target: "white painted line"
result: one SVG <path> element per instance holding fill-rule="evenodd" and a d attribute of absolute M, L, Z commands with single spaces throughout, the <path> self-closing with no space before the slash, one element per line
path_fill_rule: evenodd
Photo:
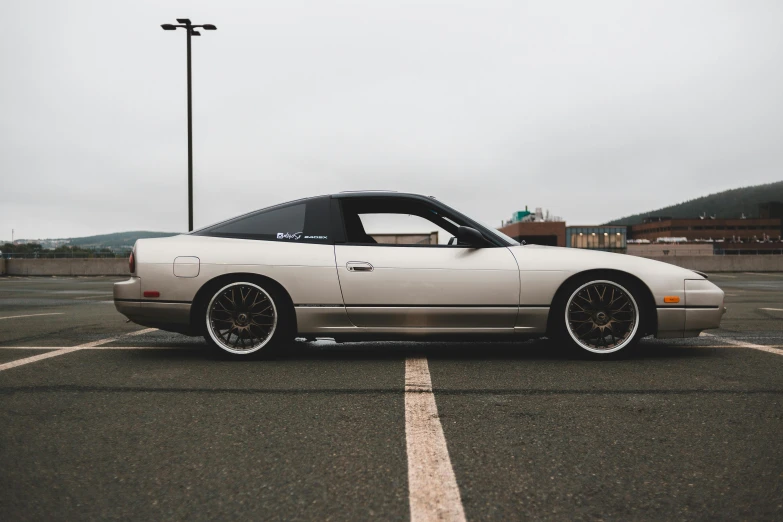
<path fill-rule="evenodd" d="M 737 278 L 737 276 L 731 275 L 722 274 L 712 273 L 708 273 L 708 276 L 711 278 L 716 277 L 733 278 Z"/>
<path fill-rule="evenodd" d="M 35 362 L 45 359 L 85 349 L 92 348 L 115 341 L 122 337 L 135 336 L 158 330 L 155 328 L 149 328 L 115 337 L 109 338 L 80 345 L 73 347 L 61 348 L 54 351 L 14 361 L 0 365 L 0 371 L 2 371 Z"/>
<path fill-rule="evenodd" d="M 93 295 L 80 297 L 77 297 L 72 299 L 79 300 L 88 299 L 101 298 L 109 296 L 111 296 L 114 294 L 95 294 L 97 295 Z"/>
<path fill-rule="evenodd" d="M 465 522 L 465 516 L 459 490 L 451 463 L 445 438 L 438 414 L 426 358 L 422 357 L 406 358 L 405 365 L 405 425 L 407 449 L 410 514 L 412 522 L 448 521 Z"/>
<path fill-rule="evenodd" d="M 126 346 L 94 346 L 92 347 L 78 348 L 81 350 L 179 350 L 200 349 L 201 346 Z M 0 346 L 0 350 L 60 350 L 74 347 L 30 346 Z"/>
<path fill-rule="evenodd" d="M 783 355 L 783 349 L 775 348 L 771 346 L 760 345 L 736 340 L 734 339 L 716 336 L 705 332 L 703 332 L 699 335 L 703 336 L 712 337 L 726 343 L 743 348 L 747 348 L 762 351 L 779 355 Z"/>
<path fill-rule="evenodd" d="M 783 312 L 783 309 L 779 308 L 760 308 L 760 310 L 774 311 L 778 311 Z"/>
<path fill-rule="evenodd" d="M 764 276 L 768 276 L 783 277 L 783 274 L 777 273 L 765 272 L 765 273 L 745 272 L 744 273 L 744 274 L 753 275 Z"/>
<path fill-rule="evenodd" d="M 0 317 L 0 320 L 9 319 L 21 318 L 32 317 L 44 316 L 59 315 L 64 315 L 64 313 L 42 313 L 40 314 L 34 314 L 24 315 L 12 316 Z"/>
<path fill-rule="evenodd" d="M 116 341 L 121 338 L 141 335 L 159 330 L 156 328 L 148 328 L 124 334 L 118 336 L 80 345 L 78 345 L 78 348 L 89 348 L 96 347 L 101 345 L 110 343 Z"/>
<path fill-rule="evenodd" d="M 91 350 L 187 350 L 200 349 L 200 346 L 188 347 L 155 346 L 99 346 L 97 347 L 89 347 L 84 349 Z"/>
<path fill-rule="evenodd" d="M 0 365 L 0 371 L 2 371 L 23 365 L 35 362 L 79 350 L 76 346 L 71 348 L 65 348 L 58 350 L 14 361 Z"/>

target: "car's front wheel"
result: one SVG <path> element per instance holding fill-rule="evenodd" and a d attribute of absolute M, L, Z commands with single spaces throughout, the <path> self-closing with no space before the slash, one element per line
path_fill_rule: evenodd
<path fill-rule="evenodd" d="M 206 327 L 204 336 L 208 343 L 228 353 L 235 355 L 248 355 L 273 346 L 281 335 L 282 328 L 279 314 L 283 307 L 279 299 L 275 299 L 274 292 L 253 282 L 239 281 L 227 284 L 215 291 L 208 302 L 205 312 Z"/>
<path fill-rule="evenodd" d="M 559 315 L 555 329 L 559 338 L 568 345 L 598 357 L 616 353 L 622 350 L 627 351 L 636 345 L 642 334 L 641 322 L 643 315 L 640 307 L 642 302 L 640 291 L 635 288 L 631 281 L 606 278 L 597 279 L 588 277 L 575 281 L 561 293 L 560 301 L 552 312 Z"/>

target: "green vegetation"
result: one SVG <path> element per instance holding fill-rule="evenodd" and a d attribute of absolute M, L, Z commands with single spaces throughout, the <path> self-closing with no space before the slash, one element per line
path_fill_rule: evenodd
<path fill-rule="evenodd" d="M 5 243 L 0 246 L 0 251 L 4 257 L 22 257 L 27 258 L 50 257 L 68 257 L 83 258 L 106 257 L 124 257 L 128 255 L 126 251 L 114 251 L 108 248 L 92 249 L 87 249 L 79 247 L 60 246 L 54 249 L 45 249 L 40 243 L 13 244 L 9 243 Z"/>
<path fill-rule="evenodd" d="M 176 233 L 141 231 L 124 232 L 76 238 L 54 239 L 45 239 L 34 242 L 19 244 L 13 244 L 6 242 L 0 245 L 0 251 L 6 257 L 126 257 L 137 239 L 146 238 L 166 237 L 176 235 Z"/>
<path fill-rule="evenodd" d="M 759 218 L 759 206 L 764 203 L 775 201 L 783 201 L 783 181 L 773 183 L 733 189 L 690 200 L 674 205 L 610 221 L 606 225 L 633 225 L 641 223 L 644 218 L 652 216 L 664 216 L 676 218 L 698 218 L 700 214 L 705 213 L 721 218 L 738 218 L 743 214 L 749 218 Z"/>
<path fill-rule="evenodd" d="M 71 238 L 68 244 L 75 247 L 121 249 L 130 250 L 133 246 L 137 239 L 164 237 L 176 235 L 179 233 L 165 232 L 139 231 L 124 232 L 76 238 Z"/>

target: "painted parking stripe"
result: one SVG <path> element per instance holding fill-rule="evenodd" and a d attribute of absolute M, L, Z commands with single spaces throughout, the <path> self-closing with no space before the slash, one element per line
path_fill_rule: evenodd
<path fill-rule="evenodd" d="M 40 314 L 34 314 L 24 315 L 12 316 L 0 317 L 0 320 L 9 319 L 23 318 L 30 317 L 46 316 L 57 315 L 62 315 L 65 313 L 42 313 Z"/>
<path fill-rule="evenodd" d="M 114 294 L 95 294 L 97 295 L 93 295 L 78 297 L 73 298 L 73 299 L 78 300 L 88 299 L 101 298 L 109 296 L 111 296 Z"/>
<path fill-rule="evenodd" d="M 760 310 L 773 311 L 778 311 L 783 312 L 783 309 L 779 308 L 760 308 Z"/>
<path fill-rule="evenodd" d="M 149 328 L 123 335 L 83 344 L 78 346 L 62 348 L 46 353 L 14 361 L 0 365 L 0 371 L 4 371 L 9 369 L 65 354 L 86 349 L 92 348 L 115 341 L 121 338 L 125 337 L 141 335 L 147 333 L 158 330 L 155 328 Z"/>
<path fill-rule="evenodd" d="M 408 479 L 411 522 L 450 521 L 465 522 L 464 510 L 449 455 L 432 388 L 427 359 L 423 357 L 412 357 L 405 360 L 405 425 L 408 465 Z"/>
<path fill-rule="evenodd" d="M 204 346 L 195 345 L 193 346 L 98 346 L 78 348 L 81 350 L 100 350 L 104 351 L 109 350 L 181 350 L 200 349 Z M 46 346 L 0 346 L 0 350 L 34 350 L 47 351 L 67 349 L 72 347 Z M 726 347 L 722 345 L 718 347 Z"/>
<path fill-rule="evenodd" d="M 783 349 L 775 348 L 774 347 L 749 343 L 729 338 L 718 336 L 704 332 L 699 335 L 718 339 L 722 342 L 743 348 L 747 348 L 762 351 L 779 355 L 783 355 Z"/>

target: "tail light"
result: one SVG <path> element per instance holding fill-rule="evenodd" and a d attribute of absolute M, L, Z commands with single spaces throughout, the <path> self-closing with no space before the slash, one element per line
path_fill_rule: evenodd
<path fill-rule="evenodd" d="M 129 258 L 129 270 L 131 274 L 135 273 L 135 259 L 134 252 L 132 251 Z"/>

